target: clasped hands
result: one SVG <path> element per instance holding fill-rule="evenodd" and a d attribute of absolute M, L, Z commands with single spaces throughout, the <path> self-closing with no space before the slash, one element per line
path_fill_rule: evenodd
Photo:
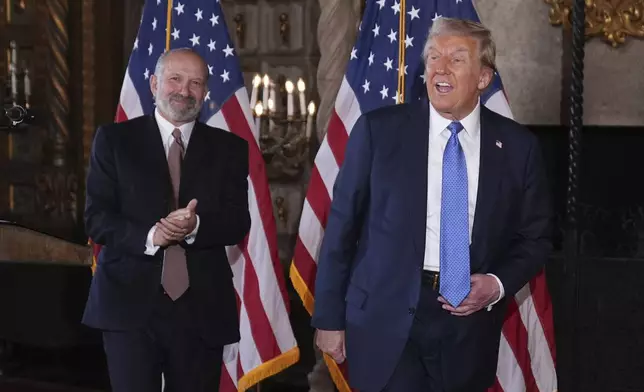
<path fill-rule="evenodd" d="M 197 200 L 193 198 L 185 208 L 178 209 L 172 212 L 166 217 L 156 223 L 156 229 L 153 236 L 153 245 L 158 246 L 165 247 L 174 243 L 180 242 L 195 229 L 197 222 L 196 212 Z"/>

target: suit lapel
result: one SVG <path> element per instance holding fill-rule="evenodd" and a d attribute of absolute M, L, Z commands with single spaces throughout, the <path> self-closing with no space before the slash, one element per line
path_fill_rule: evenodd
<path fill-rule="evenodd" d="M 503 147 L 503 141 L 497 129 L 497 125 L 488 109 L 481 105 L 481 120 L 480 124 L 481 130 L 479 181 L 475 214 L 472 233 L 471 256 L 472 254 L 471 264 L 475 266 L 479 265 L 483 260 L 484 256 L 487 230 L 489 222 L 496 203 L 499 188 L 503 165 L 504 152 Z"/>
<path fill-rule="evenodd" d="M 427 203 L 428 146 L 429 138 L 429 104 L 427 100 L 423 100 L 410 107 L 408 123 L 410 128 L 407 133 L 408 137 L 404 142 L 403 157 L 407 174 L 406 179 L 407 183 L 404 189 L 407 195 L 407 211 L 410 223 L 409 227 L 415 249 L 422 263 L 425 250 Z"/>
<path fill-rule="evenodd" d="M 156 122 L 154 115 L 150 115 L 143 137 L 143 145 L 144 149 L 141 151 L 146 151 L 147 160 L 151 170 L 147 171 L 153 179 L 153 185 L 157 185 L 164 195 L 172 195 L 171 183 L 167 159 L 160 131 Z"/>
<path fill-rule="evenodd" d="M 212 148 L 212 144 L 208 143 L 208 130 L 204 125 L 199 122 L 196 122 L 191 135 L 182 165 L 180 187 L 180 200 L 186 203 L 189 201 L 182 199 L 181 195 L 186 194 L 190 185 L 195 183 L 195 179 L 199 177 L 199 169 L 204 157 L 208 152 L 213 153 Z"/>

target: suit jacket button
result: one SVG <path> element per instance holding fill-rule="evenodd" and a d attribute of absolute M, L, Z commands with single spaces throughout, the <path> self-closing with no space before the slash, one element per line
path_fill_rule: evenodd
<path fill-rule="evenodd" d="M 415 314 L 415 310 L 417 310 L 413 307 L 412 307 L 408 309 L 408 311 L 410 315 L 414 315 Z"/>

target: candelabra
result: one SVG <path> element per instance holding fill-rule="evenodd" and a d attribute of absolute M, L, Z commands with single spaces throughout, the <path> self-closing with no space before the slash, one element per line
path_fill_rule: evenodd
<path fill-rule="evenodd" d="M 15 41 L 10 41 L 10 55 L 7 73 L 5 80 L 0 80 L 0 99 L 6 119 L 2 118 L 0 122 L 0 129 L 5 130 L 9 130 L 14 129 L 33 119 L 33 117 L 30 113 L 31 84 L 29 70 L 24 66 L 19 69 L 18 63 L 17 46 Z M 21 87 L 19 81 L 22 81 Z"/>
<path fill-rule="evenodd" d="M 309 148 L 311 137 L 314 133 L 314 129 L 316 107 L 312 100 L 306 106 L 306 89 L 305 82 L 300 78 L 297 83 L 297 89 L 299 105 L 294 104 L 295 86 L 293 82 L 280 76 L 277 81 L 270 79 L 268 75 L 261 77 L 257 74 L 253 80 L 253 85 L 250 100 L 256 127 L 259 133 L 260 147 L 266 164 L 268 180 L 291 182 L 299 179 L 310 157 Z M 262 100 L 257 100 L 261 89 Z"/>

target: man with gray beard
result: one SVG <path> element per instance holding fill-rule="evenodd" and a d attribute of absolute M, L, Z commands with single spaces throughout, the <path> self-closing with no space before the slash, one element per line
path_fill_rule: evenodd
<path fill-rule="evenodd" d="M 86 233 L 96 243 L 102 245 L 83 318 L 83 324 L 102 330 L 112 392 L 157 392 L 161 390 L 161 373 L 165 376 L 166 391 L 215 391 L 218 387 L 224 345 L 236 342 L 240 339 L 235 293 L 225 247 L 242 242 L 251 227 L 248 206 L 248 146 L 245 140 L 221 129 L 210 127 L 197 121 L 207 90 L 208 68 L 200 55 L 190 49 L 183 48 L 166 52 L 159 57 L 150 85 L 156 104 L 155 113 L 98 128 L 93 144 L 87 181 L 85 219 Z"/>

